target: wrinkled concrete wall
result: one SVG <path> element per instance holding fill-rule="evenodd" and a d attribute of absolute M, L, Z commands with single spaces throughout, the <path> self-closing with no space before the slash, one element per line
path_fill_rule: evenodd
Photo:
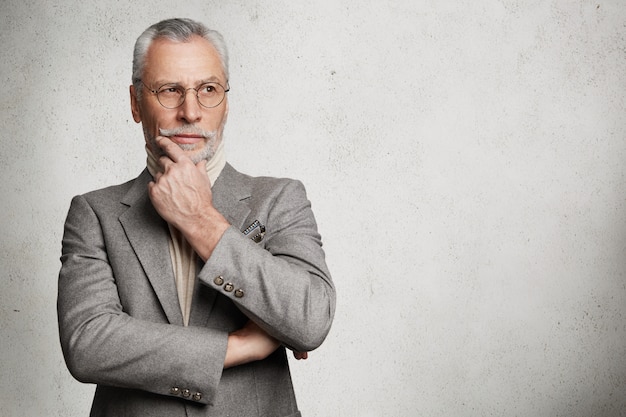
<path fill-rule="evenodd" d="M 299 402 L 306 416 L 623 416 L 626 408 L 626 167 L 626 75 L 626 9 L 621 1 L 350 1 L 147 1 L 58 2 L 4 0 L 0 5 L 1 138 L 0 143 L 0 273 L 0 353 L 0 416 L 86 416 L 94 388 L 74 381 L 65 368 L 57 339 L 55 297 L 63 221 L 73 195 L 135 177 L 145 165 L 141 128 L 132 121 L 128 100 L 132 44 L 146 26 L 166 17 L 185 16 L 201 19 L 225 35 L 231 50 L 230 117 L 226 132 L 228 160 L 247 173 L 296 177 L 305 182 L 316 213 L 339 294 L 337 318 L 329 340 L 306 361 L 292 364 Z"/>

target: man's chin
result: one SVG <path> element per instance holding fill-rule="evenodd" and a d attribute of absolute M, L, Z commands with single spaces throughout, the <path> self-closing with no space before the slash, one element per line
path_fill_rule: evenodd
<path fill-rule="evenodd" d="M 179 144 L 178 142 L 178 146 L 184 151 L 187 152 L 191 152 L 196 151 L 199 146 L 198 144 Z"/>
<path fill-rule="evenodd" d="M 204 160 L 208 162 L 214 155 L 214 150 L 209 146 L 205 146 L 200 149 L 196 150 L 187 150 L 183 149 L 195 165 L 201 161 Z"/>
<path fill-rule="evenodd" d="M 203 160 L 209 161 L 213 157 L 215 153 L 213 139 L 207 143 L 186 144 L 182 144 L 178 143 L 177 144 L 185 153 L 192 161 L 195 164 Z M 157 158 L 165 155 L 162 149 L 157 145 L 155 140 L 150 140 L 151 148 L 159 150 L 153 153 Z"/>

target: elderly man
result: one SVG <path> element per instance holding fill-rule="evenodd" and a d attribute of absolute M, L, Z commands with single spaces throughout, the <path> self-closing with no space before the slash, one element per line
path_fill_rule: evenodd
<path fill-rule="evenodd" d="M 142 123 L 146 144 L 147 168 L 133 181 L 74 197 L 65 223 L 58 291 L 58 315 L 61 343 L 68 369 L 79 381 L 97 384 L 91 416 L 299 416 L 289 372 L 286 349 L 291 349 L 298 360 L 320 345 L 329 332 L 335 309 L 335 290 L 325 262 L 317 226 L 302 184 L 294 180 L 246 176 L 225 162 L 223 132 L 228 113 L 228 55 L 221 35 L 189 19 L 170 19 L 151 26 L 136 40 L 133 64 L 133 83 L 129 90 L 134 121 Z"/>

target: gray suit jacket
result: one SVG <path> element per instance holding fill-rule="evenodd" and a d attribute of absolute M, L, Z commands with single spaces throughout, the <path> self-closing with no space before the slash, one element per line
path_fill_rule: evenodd
<path fill-rule="evenodd" d="M 97 384 L 91 416 L 299 416 L 289 372 L 285 347 L 281 347 L 267 359 L 223 370 L 228 333 L 242 327 L 249 318 L 292 350 L 311 351 L 321 344 L 330 329 L 335 307 L 335 289 L 326 265 L 315 220 L 303 186 L 299 181 L 243 175 L 227 164 L 213 187 L 214 205 L 231 223 L 209 260 L 199 265 L 189 327 L 184 327 L 169 254 L 167 225 L 155 211 L 147 194 L 147 184 L 152 179 L 146 170 L 134 181 L 74 197 L 65 223 L 58 291 L 58 315 L 61 343 L 68 369 L 79 381 Z M 257 243 L 241 232 L 257 219 L 266 229 L 263 239 Z"/>

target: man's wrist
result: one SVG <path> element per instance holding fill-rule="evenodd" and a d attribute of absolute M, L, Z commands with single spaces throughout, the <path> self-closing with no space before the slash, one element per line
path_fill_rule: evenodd
<path fill-rule="evenodd" d="M 241 331 L 236 331 L 228 334 L 227 349 L 225 359 L 224 368 L 233 367 L 261 359 L 256 357 L 252 345 L 246 337 L 245 333 Z"/>
<path fill-rule="evenodd" d="M 187 227 L 184 233 L 187 240 L 201 259 L 205 262 L 208 260 L 224 234 L 230 226 L 228 222 L 219 212 L 215 211 L 217 214 L 213 216 L 209 216 L 197 221 Z"/>

